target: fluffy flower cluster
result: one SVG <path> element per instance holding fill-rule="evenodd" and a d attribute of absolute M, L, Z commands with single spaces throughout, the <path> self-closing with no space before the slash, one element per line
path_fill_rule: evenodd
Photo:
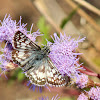
<path fill-rule="evenodd" d="M 88 98 L 83 92 L 82 95 L 81 93 L 77 99 L 78 100 L 88 100 Z"/>
<path fill-rule="evenodd" d="M 32 30 L 32 26 L 30 30 L 31 31 L 27 31 L 26 26 L 28 24 L 22 24 L 21 21 L 21 16 L 19 21 L 17 24 L 16 20 L 12 20 L 12 19 L 9 14 L 7 18 L 7 15 L 5 15 L 5 17 L 3 21 L 0 20 L 0 50 L 2 53 L 0 55 L 0 67 L 2 68 L 3 72 L 7 71 L 9 69 L 6 69 L 7 64 L 12 61 L 11 54 L 12 49 L 13 51 L 12 43 L 13 37 L 15 33 L 15 32 L 20 31 L 27 35 L 32 41 L 35 41 L 37 36 L 41 35 L 40 34 L 39 30 L 36 31 L 38 32 L 34 32 L 32 33 L 31 32 Z M 2 44 L 5 43 L 4 45 L 6 46 L 2 47 Z M 26 34 L 29 33 L 30 33 L 32 34 Z"/>
<path fill-rule="evenodd" d="M 67 74 L 69 77 L 73 78 L 75 75 L 76 77 L 80 74 L 79 73 L 78 69 L 80 69 L 80 64 L 78 62 L 79 60 L 78 55 L 82 54 L 80 53 L 75 53 L 76 49 L 78 48 L 78 44 L 79 42 L 83 42 L 83 41 L 85 38 L 74 40 L 76 39 L 71 39 L 70 35 L 68 38 L 65 33 L 63 36 L 60 32 L 60 37 L 58 37 L 56 33 L 54 33 L 54 37 L 53 39 L 54 43 L 48 42 L 48 46 L 50 46 L 50 51 L 51 51 L 49 55 L 49 57 L 50 57 L 52 61 L 60 72 L 63 74 Z"/>
<path fill-rule="evenodd" d="M 79 72 L 78 69 L 80 69 L 80 64 L 78 62 L 79 60 L 78 55 L 82 54 L 80 53 L 75 53 L 75 52 L 78 47 L 78 43 L 80 42 L 84 42 L 82 41 L 86 38 L 78 39 L 76 40 L 71 38 L 70 35 L 68 38 L 65 33 L 63 36 L 60 32 L 60 36 L 59 38 L 55 32 L 54 34 L 54 38 L 52 38 L 54 42 L 55 43 L 52 43 L 48 41 L 47 44 L 50 48 L 50 52 L 48 56 L 50 57 L 52 61 L 60 72 L 62 73 L 60 74 L 66 74 L 71 78 L 77 76 L 75 77 L 79 76 Z M 35 41 L 37 36 L 40 36 L 40 32 L 39 31 L 35 32 L 32 33 L 33 34 L 28 34 L 26 33 L 31 33 L 32 30 L 32 26 L 30 30 L 31 31 L 27 31 L 26 26 L 26 24 L 22 24 L 21 21 L 21 16 L 19 21 L 17 24 L 16 20 L 12 20 L 12 19 L 9 14 L 8 18 L 7 15 L 6 15 L 3 21 L 0 21 L 1 22 L 0 31 L 0 42 L 7 41 L 5 42 L 5 46 L 3 49 L 1 45 L 1 48 L 2 54 L 0 55 L 1 63 L 1 68 L 4 70 L 6 70 L 6 67 L 4 66 L 8 65 L 6 64 L 12 60 L 11 57 L 11 51 L 13 50 L 12 43 L 13 37 L 16 32 L 16 31 L 20 31 L 24 33 L 29 38 L 34 42 Z"/>
<path fill-rule="evenodd" d="M 79 88 L 83 88 L 87 86 L 86 85 L 88 82 L 88 76 L 84 74 L 80 74 L 82 75 L 78 75 L 78 77 L 76 79 L 76 83 Z"/>
<path fill-rule="evenodd" d="M 11 57 L 11 50 L 8 48 L 7 48 L 6 44 L 4 48 L 1 48 L 0 46 L 0 52 L 1 50 L 2 54 L 0 54 L 0 67 L 1 67 L 3 72 L 0 74 L 5 73 L 5 71 L 9 70 L 7 69 L 8 63 L 9 61 L 9 64 L 12 58 Z"/>
<path fill-rule="evenodd" d="M 50 52 L 49 55 L 48 55 L 54 64 L 60 72 L 62 75 L 66 74 L 71 78 L 77 77 L 76 83 L 80 88 L 84 88 L 88 81 L 88 78 L 85 74 L 79 75 L 80 72 L 77 70 L 82 69 L 82 66 L 81 68 L 79 62 L 78 64 L 79 59 L 78 56 L 82 53 L 76 53 L 76 49 L 78 48 L 78 43 L 83 41 L 86 38 L 78 39 L 76 40 L 71 38 L 70 35 L 68 38 L 65 33 L 63 36 L 60 32 L 60 36 L 59 38 L 55 32 L 54 34 L 54 38 L 52 38 L 54 42 L 55 43 L 52 43 L 48 41 L 47 44 L 50 48 Z M 8 18 L 7 15 L 6 15 L 3 21 L 0 21 L 0 66 L 3 71 L 4 72 L 8 70 L 6 66 L 7 66 L 12 62 L 11 53 L 13 49 L 12 42 L 14 34 L 18 31 L 20 31 L 22 32 L 29 38 L 34 42 L 35 42 L 37 36 L 41 36 L 41 35 L 38 29 L 36 32 L 31 33 L 32 29 L 32 26 L 30 30 L 31 31 L 27 31 L 26 26 L 28 24 L 22 24 L 21 21 L 21 16 L 19 21 L 17 24 L 16 20 L 12 20 L 12 19 L 9 14 Z M 88 98 L 91 99 L 96 100 L 100 100 L 100 89 L 99 87 L 93 88 L 95 87 L 91 88 L 89 92 L 87 92 L 87 93 L 89 97 Z M 81 94 L 78 99 L 79 100 L 87 100 L 87 97 L 83 94 Z M 49 98 L 47 97 L 40 97 L 39 100 L 49 100 Z M 50 100 L 57 100 L 60 98 L 56 96 L 57 97 L 54 97 Z M 32 88 L 34 91 L 36 86 L 33 85 L 29 88 Z M 40 86 L 39 90 L 40 88 L 40 92 L 41 91 L 41 87 Z M 2 44 L 4 43 L 5 43 L 3 47 Z M 29 81 L 28 86 L 30 83 Z M 26 34 L 29 33 L 31 34 Z"/>
<path fill-rule="evenodd" d="M 80 94 L 78 98 L 76 99 L 79 100 L 100 100 L 100 87 L 95 87 L 97 88 L 93 87 L 87 92 L 86 91 L 86 96 L 84 93 Z"/>
<path fill-rule="evenodd" d="M 1 42 L 5 40 L 9 41 L 11 44 L 13 39 L 14 34 L 18 31 L 20 31 L 24 33 L 26 35 L 33 41 L 35 41 L 36 37 L 40 35 L 40 33 L 38 29 L 37 32 L 34 32 L 32 33 L 31 32 L 32 30 L 33 24 L 32 26 L 30 30 L 30 31 L 27 31 L 26 25 L 28 24 L 21 23 L 21 18 L 22 20 L 21 16 L 19 21 L 17 24 L 16 20 L 12 20 L 11 16 L 9 15 L 8 14 L 8 18 L 6 14 L 5 17 L 3 21 L 0 20 L 1 25 L 0 26 L 0 40 Z M 26 34 L 30 32 L 31 34 Z"/>
<path fill-rule="evenodd" d="M 93 87 L 92 87 L 88 93 L 90 99 L 93 100 L 100 100 L 100 87 L 95 87 L 97 88 Z"/>
<path fill-rule="evenodd" d="M 50 46 L 50 51 L 51 51 L 49 55 L 49 57 L 50 57 L 52 61 L 58 69 L 62 74 L 66 74 L 70 77 L 72 78 L 74 76 L 78 76 L 79 71 L 77 70 L 80 69 L 80 64 L 78 63 L 79 59 L 80 58 L 76 57 L 82 53 L 75 53 L 75 51 L 78 47 L 78 42 L 84 42 L 82 41 L 86 38 L 78 39 L 79 40 L 71 39 L 70 35 L 68 38 L 65 33 L 63 36 L 60 32 L 60 38 L 58 37 L 56 33 L 54 33 L 54 37 L 53 39 L 54 43 L 52 43 L 48 41 L 48 44 L 46 45 Z M 1 22 L 0 31 L 0 42 L 5 41 L 6 41 L 6 43 L 5 47 L 0 50 L 3 52 L 1 56 L 0 54 L 0 59 L 2 59 L 2 57 L 6 59 L 6 60 L 1 61 L 1 66 L 2 66 L 1 68 L 5 69 L 5 67 L 4 66 L 8 63 L 6 62 L 11 61 L 11 50 L 13 49 L 12 44 L 13 37 L 15 32 L 19 30 L 20 31 L 27 35 L 30 39 L 34 42 L 37 36 L 40 36 L 40 32 L 39 31 L 35 32 L 34 32 L 31 34 L 26 34 L 29 33 L 31 33 L 32 28 L 31 26 L 30 32 L 26 30 L 26 24 L 21 24 L 21 16 L 19 21 L 17 24 L 16 20 L 12 20 L 12 19 L 9 14 L 8 18 L 7 15 L 6 15 L 3 21 L 0 21 Z"/>

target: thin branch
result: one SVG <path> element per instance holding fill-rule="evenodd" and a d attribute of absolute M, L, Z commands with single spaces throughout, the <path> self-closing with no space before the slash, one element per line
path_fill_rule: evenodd
<path fill-rule="evenodd" d="M 86 74 L 86 75 L 95 76 L 97 77 L 98 74 L 96 73 L 90 72 L 83 70 L 81 70 L 79 69 L 80 72 Z"/>
<path fill-rule="evenodd" d="M 99 32 L 100 32 L 100 26 L 96 23 L 92 17 L 91 17 L 84 11 L 80 8 L 78 9 L 77 9 L 77 13 L 81 16 L 85 18 L 93 27 L 94 28 Z M 77 8 L 77 6 L 72 0 L 65 0 L 73 9 Z"/>
<path fill-rule="evenodd" d="M 45 7 L 41 6 L 44 4 L 39 3 L 42 1 L 37 1 L 39 0 L 35 1 L 34 2 L 34 3 L 36 7 L 46 19 L 58 32 L 62 32 L 63 33 L 61 29 L 60 27 L 59 29 L 59 25 L 58 27 L 54 22 L 46 12 L 46 11 Z"/>
<path fill-rule="evenodd" d="M 99 86 L 100 88 L 100 83 L 95 83 L 94 82 L 95 86 Z"/>
<path fill-rule="evenodd" d="M 100 16 L 100 10 L 98 9 L 94 6 L 90 4 L 84 0 L 73 0 L 76 2 L 90 10 Z"/>

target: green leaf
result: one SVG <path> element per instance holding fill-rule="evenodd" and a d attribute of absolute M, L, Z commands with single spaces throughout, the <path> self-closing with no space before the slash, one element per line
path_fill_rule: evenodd
<path fill-rule="evenodd" d="M 19 72 L 17 77 L 19 82 L 22 82 L 23 81 L 25 77 L 24 73 L 20 72 Z"/>
<path fill-rule="evenodd" d="M 46 24 L 44 17 L 40 17 L 39 21 L 38 21 L 37 25 L 40 31 L 41 32 L 45 35 L 42 36 L 42 43 L 45 44 L 47 43 L 46 39 L 49 40 L 49 36 L 50 26 Z"/>
<path fill-rule="evenodd" d="M 75 13 L 76 13 L 78 8 L 79 8 L 79 6 L 71 12 L 68 16 L 69 17 L 64 18 L 60 26 L 62 29 L 63 29 L 66 24 L 67 24 L 70 19 L 71 21 L 71 19 Z"/>

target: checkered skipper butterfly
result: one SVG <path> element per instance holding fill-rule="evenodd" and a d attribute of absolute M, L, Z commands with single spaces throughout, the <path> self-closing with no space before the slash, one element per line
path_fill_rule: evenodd
<path fill-rule="evenodd" d="M 31 41 L 26 35 L 19 31 L 15 33 L 13 40 L 13 44 L 14 50 L 12 52 L 12 59 L 15 63 L 19 65 L 25 73 L 25 74 L 29 79 L 32 84 L 39 86 L 43 86 L 48 84 L 49 85 L 58 87 L 63 86 L 66 84 L 66 78 L 60 74 L 60 73 L 51 61 L 49 57 L 48 56 L 48 55 L 50 51 L 48 47 L 46 45 L 45 47 L 41 49 L 38 45 Z"/>

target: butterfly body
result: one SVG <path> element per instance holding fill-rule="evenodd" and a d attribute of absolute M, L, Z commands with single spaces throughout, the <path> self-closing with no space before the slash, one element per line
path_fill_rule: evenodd
<path fill-rule="evenodd" d="M 50 51 L 49 47 L 45 46 L 45 47 L 41 49 L 40 47 L 33 42 L 25 35 L 19 31 L 17 32 L 16 32 L 14 36 L 13 43 L 14 50 L 12 52 L 12 59 L 15 63 L 19 65 L 25 73 L 25 74 L 29 79 L 31 83 L 36 85 L 39 86 L 44 86 L 48 84 L 49 85 L 55 86 L 57 87 L 62 86 L 66 84 L 66 78 L 60 74 L 60 73 L 54 65 L 48 56 L 50 52 Z"/>

